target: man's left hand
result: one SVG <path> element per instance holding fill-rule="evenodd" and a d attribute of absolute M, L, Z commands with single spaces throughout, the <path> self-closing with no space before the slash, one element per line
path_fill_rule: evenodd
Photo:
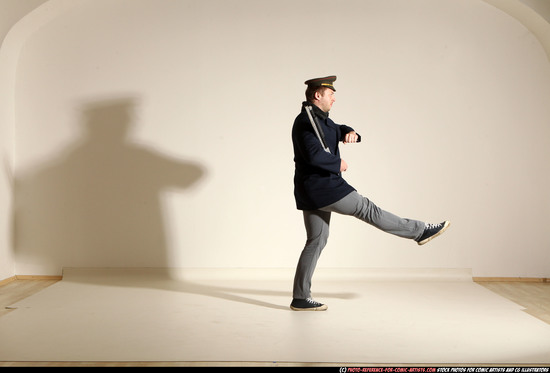
<path fill-rule="evenodd" d="M 343 144 L 350 143 L 357 143 L 358 137 L 357 133 L 354 131 L 352 131 L 346 134 L 343 142 L 345 143 Z"/>

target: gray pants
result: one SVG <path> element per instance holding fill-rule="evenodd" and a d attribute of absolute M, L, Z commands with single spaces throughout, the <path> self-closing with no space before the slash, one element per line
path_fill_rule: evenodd
<path fill-rule="evenodd" d="M 311 297 L 311 280 L 319 257 L 328 240 L 331 212 L 355 217 L 383 231 L 403 238 L 416 239 L 422 235 L 426 223 L 420 221 L 402 218 L 381 209 L 369 200 L 356 192 L 353 192 L 335 203 L 316 210 L 303 211 L 305 225 L 307 236 L 307 241 L 299 259 L 294 280 L 293 297 L 299 299 L 305 299 Z"/>

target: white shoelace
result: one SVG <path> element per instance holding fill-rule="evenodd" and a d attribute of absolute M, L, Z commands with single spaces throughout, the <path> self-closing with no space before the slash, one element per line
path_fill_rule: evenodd
<path fill-rule="evenodd" d="M 318 302 L 311 298 L 306 298 L 306 301 L 309 303 L 316 305 L 320 305 L 322 304 Z"/>
<path fill-rule="evenodd" d="M 439 224 L 426 224 L 426 229 L 433 229 L 442 227 L 442 223 L 437 223 Z"/>

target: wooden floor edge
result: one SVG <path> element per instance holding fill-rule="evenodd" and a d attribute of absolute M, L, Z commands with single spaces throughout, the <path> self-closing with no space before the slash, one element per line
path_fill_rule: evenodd
<path fill-rule="evenodd" d="M 0 280 L 0 286 L 2 286 L 12 282 L 16 280 L 16 278 L 17 277 L 13 276 L 2 280 Z"/>
<path fill-rule="evenodd" d="M 521 282 L 544 283 L 550 283 L 550 278 L 540 278 L 518 277 L 472 277 L 473 282 Z M 58 280 L 58 281 L 63 279 L 63 275 L 17 275 L 1 280 L 0 281 L 0 286 L 5 285 L 11 282 L 18 280 Z"/>
<path fill-rule="evenodd" d="M 3 280 L 0 280 L 0 286 L 8 284 L 14 281 L 21 280 L 62 280 L 63 276 L 51 275 L 16 275 L 11 277 L 10 277 Z"/>
<path fill-rule="evenodd" d="M 15 276 L 16 280 L 62 280 L 63 276 L 61 275 L 17 275 Z"/>
<path fill-rule="evenodd" d="M 522 282 L 543 283 L 550 283 L 550 279 L 548 278 L 540 278 L 508 277 L 474 277 L 472 278 L 474 282 Z"/>

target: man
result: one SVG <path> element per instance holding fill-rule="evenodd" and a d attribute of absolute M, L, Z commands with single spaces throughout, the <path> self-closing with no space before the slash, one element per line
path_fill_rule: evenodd
<path fill-rule="evenodd" d="M 369 200 L 361 195 L 343 179 L 341 173 L 347 171 L 348 164 L 341 158 L 338 145 L 340 141 L 347 143 L 359 143 L 362 137 L 350 127 L 334 123 L 329 117 L 329 112 L 335 101 L 335 92 L 334 83 L 336 75 L 306 81 L 306 100 L 302 105 L 301 113 L 295 119 L 292 130 L 295 168 L 294 185 L 294 192 L 297 208 L 303 211 L 304 222 L 307 235 L 306 243 L 298 261 L 294 281 L 291 309 L 298 311 L 314 311 L 327 310 L 327 306 L 312 299 L 311 294 L 311 280 L 319 257 L 328 240 L 330 218 L 332 212 L 355 217 L 385 232 L 401 237 L 415 240 L 420 246 L 441 234 L 451 223 L 447 221 L 439 224 L 429 224 L 416 220 L 402 218 L 381 209 Z"/>

